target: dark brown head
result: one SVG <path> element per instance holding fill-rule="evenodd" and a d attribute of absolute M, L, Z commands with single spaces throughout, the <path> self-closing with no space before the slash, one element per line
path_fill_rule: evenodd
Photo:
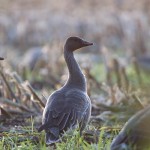
<path fill-rule="evenodd" d="M 88 46 L 93 45 L 93 43 L 88 42 L 78 37 L 69 37 L 66 42 L 65 46 L 65 50 L 66 49 L 70 51 L 74 51 L 80 48 Z"/>
<path fill-rule="evenodd" d="M 4 60 L 4 58 L 0 57 L 0 60 Z"/>

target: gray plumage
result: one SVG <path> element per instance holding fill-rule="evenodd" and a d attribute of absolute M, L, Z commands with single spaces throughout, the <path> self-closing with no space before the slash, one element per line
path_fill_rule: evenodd
<path fill-rule="evenodd" d="M 126 145 L 126 147 L 130 147 L 131 144 L 136 146 L 136 150 L 141 150 L 148 147 L 150 148 L 150 106 L 147 107 L 140 111 L 130 118 L 116 138 L 114 139 L 111 145 L 111 150 L 123 150 L 124 145 Z M 126 149 L 129 150 L 129 148 Z"/>
<path fill-rule="evenodd" d="M 46 142 L 47 144 L 51 144 L 59 141 L 59 137 L 63 136 L 63 133 L 71 129 L 77 128 L 78 123 L 80 128 L 80 132 L 82 132 L 87 124 L 89 120 L 89 118 L 91 114 L 91 102 L 87 94 L 86 83 L 85 77 L 84 76 L 79 66 L 74 57 L 73 52 L 74 51 L 82 47 L 92 45 L 92 43 L 87 42 L 77 37 L 71 37 L 69 38 L 68 38 L 64 47 L 64 55 L 69 71 L 69 77 L 65 85 L 60 89 L 51 94 L 51 96 L 49 97 L 44 110 L 43 115 L 42 125 L 39 129 L 39 131 L 45 130 L 46 134 Z"/>

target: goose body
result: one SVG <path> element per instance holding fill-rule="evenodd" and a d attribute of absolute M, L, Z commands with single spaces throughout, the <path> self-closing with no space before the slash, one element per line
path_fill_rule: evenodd
<path fill-rule="evenodd" d="M 76 128 L 79 123 L 80 131 L 81 132 L 82 132 L 87 124 L 89 120 L 89 118 L 91 114 L 91 103 L 90 99 L 87 94 L 86 85 L 86 81 L 84 76 L 79 66 L 74 57 L 73 52 L 77 49 L 87 46 L 92 45 L 92 43 L 87 42 L 77 37 L 72 37 L 68 38 L 64 47 L 64 55 L 69 71 L 69 76 L 67 81 L 64 86 L 60 89 L 51 94 L 47 101 L 43 114 L 42 126 L 39 129 L 39 131 L 45 130 L 46 134 L 46 144 L 51 144 L 57 142 L 58 142 L 60 137 L 63 136 L 63 133 L 68 131 L 68 130 Z"/>
<path fill-rule="evenodd" d="M 137 147 L 136 148 L 135 150 L 141 150 L 148 147 L 150 148 L 150 106 L 149 106 L 138 112 L 133 116 L 129 119 L 129 120 L 125 125 L 118 135 L 113 141 L 111 145 L 111 150 L 122 150 L 124 149 L 123 146 L 129 147 L 131 144 Z M 126 149 L 129 150 L 129 149 L 130 148 Z"/>

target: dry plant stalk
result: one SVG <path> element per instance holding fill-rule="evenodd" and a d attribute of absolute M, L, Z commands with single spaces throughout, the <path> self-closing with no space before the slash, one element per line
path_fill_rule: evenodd
<path fill-rule="evenodd" d="M 138 95 L 134 94 L 132 96 L 134 100 L 136 100 L 137 104 L 137 108 L 138 107 L 141 109 L 145 108 L 144 107 L 140 100 L 137 96 Z"/>
<path fill-rule="evenodd" d="M 106 81 L 109 86 L 112 86 L 113 83 L 112 82 L 111 71 L 112 73 L 112 65 L 111 60 L 112 60 L 110 52 L 111 51 L 107 51 L 109 50 L 105 47 L 103 47 L 101 51 L 101 52 L 103 56 L 103 60 L 106 72 Z"/>
<path fill-rule="evenodd" d="M 133 64 L 135 71 L 136 72 L 139 83 L 140 85 L 142 83 L 141 72 L 136 58 L 134 56 L 133 60 Z"/>
<path fill-rule="evenodd" d="M 10 105 L 14 107 L 16 107 L 20 108 L 20 109 L 25 111 L 28 112 L 32 112 L 32 111 L 23 105 L 12 101 L 8 99 L 4 98 L 0 98 L 0 101 L 3 103 Z"/>
<path fill-rule="evenodd" d="M 4 108 L 0 106 L 1 114 L 2 114 L 7 117 L 10 118 L 11 118 L 11 114 L 6 110 Z"/>
<path fill-rule="evenodd" d="M 120 68 L 120 75 L 122 79 L 121 80 L 121 84 L 123 88 L 127 91 L 129 90 L 129 81 L 127 76 L 125 67 L 123 66 L 121 67 Z"/>
<path fill-rule="evenodd" d="M 91 93 L 91 88 L 93 84 L 93 82 L 96 86 L 96 88 L 101 89 L 103 89 L 101 87 L 101 83 L 98 82 L 95 78 L 90 72 L 90 68 L 86 67 L 84 70 L 88 79 L 88 84 L 89 82 L 88 87 L 88 93 L 90 97 Z"/>
<path fill-rule="evenodd" d="M 117 59 L 115 58 L 113 58 L 113 61 L 114 71 L 116 75 L 118 87 L 121 88 L 122 84 L 121 86 L 121 81 L 120 70 L 119 72 L 120 68 L 120 65 Z"/>
<path fill-rule="evenodd" d="M 112 86 L 112 82 L 111 73 L 110 69 L 107 67 L 106 72 L 106 80 L 108 85 Z"/>
<path fill-rule="evenodd" d="M 8 83 L 6 78 L 2 71 L 0 69 L 0 73 L 2 77 L 2 78 L 4 81 L 13 99 L 14 98 L 17 102 L 18 100 L 10 86 L 9 83 Z"/>
<path fill-rule="evenodd" d="M 30 91 L 33 95 L 35 99 L 37 99 L 40 105 L 40 107 L 44 108 L 45 106 L 45 105 L 41 99 L 36 93 L 35 91 L 29 83 L 27 83 L 27 86 Z"/>

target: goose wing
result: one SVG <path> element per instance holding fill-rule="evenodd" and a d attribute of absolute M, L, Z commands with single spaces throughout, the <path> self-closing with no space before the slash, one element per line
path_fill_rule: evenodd
<path fill-rule="evenodd" d="M 78 122 L 79 123 L 80 123 L 86 114 L 87 109 L 90 110 L 89 108 L 90 106 L 90 102 L 86 94 L 76 90 L 70 90 L 70 91 L 66 93 L 58 92 L 55 93 L 51 96 L 50 97 L 46 105 L 43 115 L 43 124 L 39 129 L 39 131 L 44 130 L 49 130 L 50 128 L 57 127 L 61 133 L 69 128 L 72 128 L 76 126 Z"/>

